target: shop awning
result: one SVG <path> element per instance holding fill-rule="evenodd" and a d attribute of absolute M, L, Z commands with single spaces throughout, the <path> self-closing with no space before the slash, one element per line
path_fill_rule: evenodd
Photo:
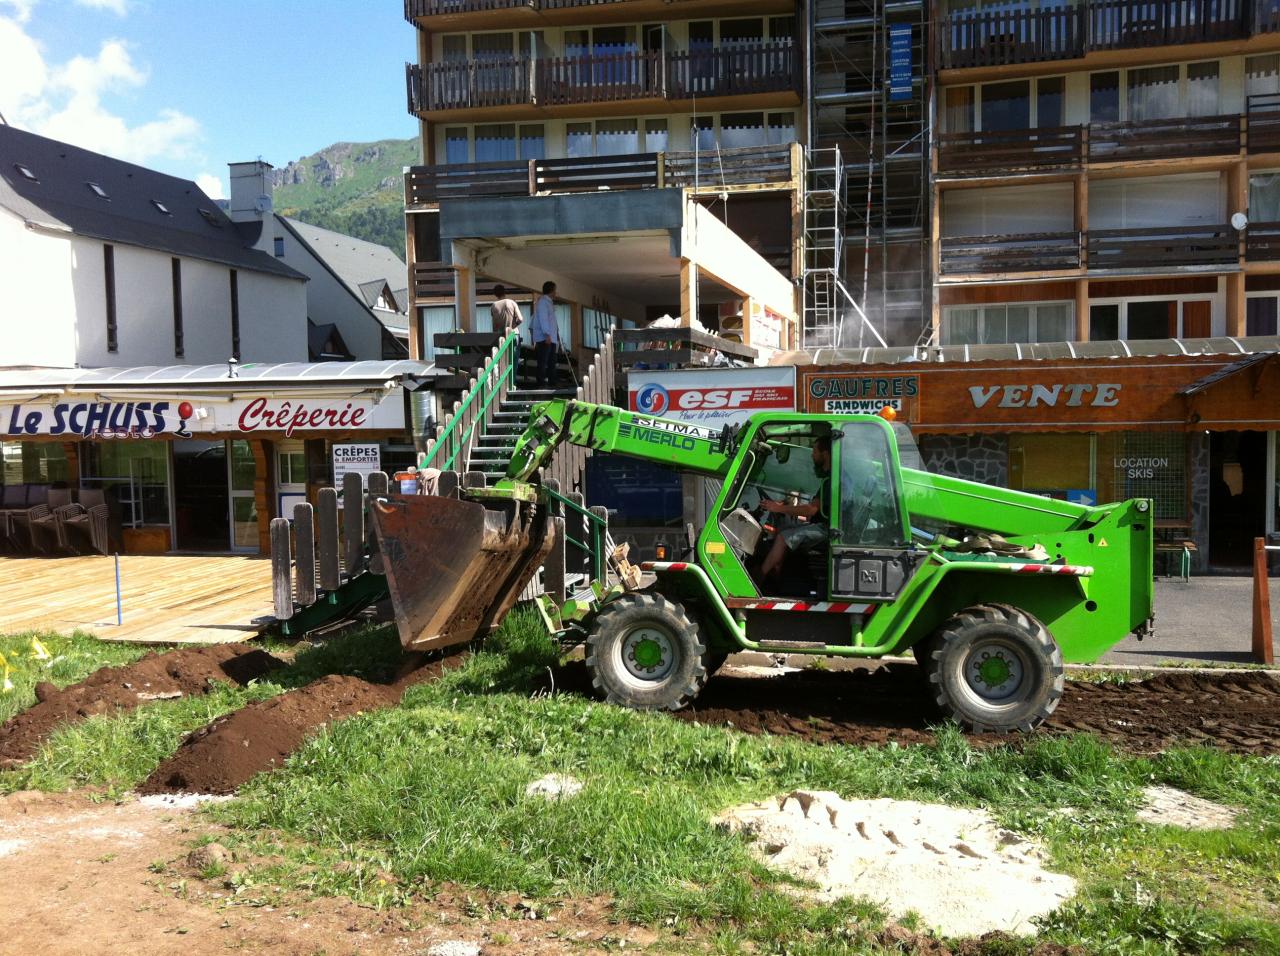
<path fill-rule="evenodd" d="M 1274 351 L 1256 353 L 1242 360 L 1224 367 L 1210 374 L 1179 390 L 1178 395 L 1190 398 L 1201 394 L 1219 383 L 1248 369 L 1260 366 L 1276 358 L 1279 353 Z"/>

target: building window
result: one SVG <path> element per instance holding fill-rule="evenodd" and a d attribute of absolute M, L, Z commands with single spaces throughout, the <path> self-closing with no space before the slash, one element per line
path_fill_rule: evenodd
<path fill-rule="evenodd" d="M 1091 74 L 1090 80 L 1090 122 L 1113 122 L 1119 120 L 1120 102 L 1120 75 L 1118 71 Z"/>
<path fill-rule="evenodd" d="M 238 295 L 238 272 L 233 268 L 230 272 L 230 289 L 232 352 L 232 357 L 237 361 L 241 359 L 240 317 Z"/>
<path fill-rule="evenodd" d="M 1062 500 L 1074 499 L 1079 501 L 1083 496 L 1093 497 L 1095 486 L 1093 475 L 1093 436 L 1089 434 L 1058 433 L 1054 434 L 1011 434 L 1008 440 L 1009 487 Z"/>
<path fill-rule="evenodd" d="M 107 351 L 113 353 L 118 352 L 118 339 L 116 285 L 114 263 L 114 247 L 109 244 L 104 244 L 104 268 L 106 323 Z"/>
<path fill-rule="evenodd" d="M 1175 117 L 1178 112 L 1178 98 L 1179 66 L 1169 66 L 1129 69 L 1128 74 L 1128 120 L 1139 121 Z"/>
<path fill-rule="evenodd" d="M 1219 80 L 1220 68 L 1217 60 L 1197 63 L 1187 64 L 1187 107 L 1186 112 L 1188 116 L 1211 116 L 1219 113 Z"/>
<path fill-rule="evenodd" d="M 771 145 L 778 145 L 789 144 L 796 141 L 794 113 L 770 113 L 768 119 L 767 142 Z"/>
<path fill-rule="evenodd" d="M 1002 344 L 1068 341 L 1074 339 L 1073 313 L 1074 305 L 1069 302 L 1052 302 L 953 307 L 943 311 L 942 344 L 954 345 Z"/>
<path fill-rule="evenodd" d="M 180 358 L 184 356 L 184 338 L 181 259 L 173 256 L 171 264 L 172 304 L 174 343 L 175 357 Z"/>
<path fill-rule="evenodd" d="M 156 199 L 152 199 L 151 202 L 154 208 L 160 213 L 164 215 L 171 215 L 170 211 L 164 203 Z"/>
<path fill-rule="evenodd" d="M 722 115 L 719 143 L 722 148 L 729 149 L 741 147 L 750 147 L 764 145 L 767 140 L 764 125 L 764 115 L 760 113 L 732 113 Z"/>
<path fill-rule="evenodd" d="M 945 89 L 945 115 L 946 131 L 953 133 L 973 132 L 975 120 L 974 86 L 960 86 Z"/>
<path fill-rule="evenodd" d="M 715 119 L 710 116 L 694 116 L 691 122 L 691 137 L 694 147 L 701 151 L 713 151 L 716 147 Z"/>
<path fill-rule="evenodd" d="M 651 119 L 645 121 L 645 137 L 644 150 L 651 153 L 667 151 L 668 142 L 668 121 L 664 119 Z"/>
<path fill-rule="evenodd" d="M 545 126 L 541 124 L 535 125 L 521 125 L 519 129 L 519 151 L 520 159 L 527 160 L 537 160 L 546 158 L 546 143 Z"/>
<path fill-rule="evenodd" d="M 1252 224 L 1280 222 L 1280 172 L 1270 171 L 1265 173 L 1251 174 L 1249 180 L 1248 215 Z"/>
<path fill-rule="evenodd" d="M 277 484 L 282 485 L 305 485 L 307 478 L 306 459 L 303 443 L 296 441 L 280 442 L 277 448 Z"/>
<path fill-rule="evenodd" d="M 466 127 L 450 127 L 445 129 L 445 164 L 456 164 L 469 162 L 469 135 Z"/>
<path fill-rule="evenodd" d="M 1036 113 L 1035 126 L 1041 128 L 1061 127 L 1064 123 L 1065 77 L 1039 77 L 1036 87 Z"/>
<path fill-rule="evenodd" d="M 639 132 L 639 121 L 634 119 L 597 120 L 595 128 L 595 140 L 596 155 L 620 155 L 631 154 L 637 151 Z"/>
<path fill-rule="evenodd" d="M 475 141 L 476 163 L 490 162 L 511 161 L 517 158 L 515 135 L 515 126 L 511 124 L 489 124 L 475 126 Z"/>
<path fill-rule="evenodd" d="M 102 186 L 95 182 L 87 182 L 86 185 L 97 197 L 106 200 L 110 200 L 109 196 Z"/>
<path fill-rule="evenodd" d="M 169 442 L 155 441 L 136 441 L 89 442 L 81 444 L 82 485 L 101 488 L 110 492 L 119 506 L 121 522 L 125 527 L 166 526 L 170 523 L 169 498 Z"/>
<path fill-rule="evenodd" d="M 275 257 L 282 258 L 285 256 L 285 241 L 283 237 L 278 236 L 273 238 L 273 249 Z"/>
<path fill-rule="evenodd" d="M 1030 81 L 1023 80 L 988 84 L 982 86 L 982 130 L 987 131 L 1011 131 L 1031 128 L 1031 110 Z"/>
<path fill-rule="evenodd" d="M 26 165 L 19 163 L 15 163 L 14 166 L 15 170 L 26 179 L 32 182 L 39 183 L 39 180 L 35 173 Z"/>
<path fill-rule="evenodd" d="M 0 442 L 0 485 L 47 484 L 70 481 L 69 466 L 65 456 L 65 450 L 61 442 Z"/>
<path fill-rule="evenodd" d="M 1090 308 L 1090 341 L 1145 340 L 1179 338 L 1206 338 L 1212 335 L 1212 320 L 1213 302 L 1207 298 L 1197 299 L 1161 299 L 1092 304 Z"/>
<path fill-rule="evenodd" d="M 1280 93 L 1280 55 L 1274 54 L 1248 57 L 1245 62 L 1246 86 L 1246 97 L 1258 95 L 1274 95 Z"/>
<path fill-rule="evenodd" d="M 1275 293 L 1261 296 L 1248 296 L 1246 300 L 1246 336 L 1273 336 L 1278 334 L 1278 300 Z"/>
<path fill-rule="evenodd" d="M 579 158 L 588 157 L 593 154 L 592 145 L 592 128 L 590 122 L 580 122 L 566 124 L 566 155 L 570 158 Z"/>
<path fill-rule="evenodd" d="M 1186 521 L 1189 516 L 1188 497 L 1186 437 L 1183 432 L 1109 432 L 1096 435 L 1096 477 L 1099 502 L 1113 502 L 1136 498 L 1149 498 L 1153 500 L 1156 520 Z"/>

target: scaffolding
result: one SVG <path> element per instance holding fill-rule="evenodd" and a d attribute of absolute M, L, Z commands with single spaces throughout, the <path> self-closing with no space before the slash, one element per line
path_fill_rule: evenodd
<path fill-rule="evenodd" d="M 894 344 L 913 344 L 927 339 L 931 325 L 928 162 L 929 144 L 928 23 L 924 0 L 816 0 L 810 6 L 809 140 L 816 171 L 822 168 L 829 150 L 836 149 L 843 158 L 841 172 L 839 273 L 840 287 L 849 302 L 860 297 L 866 325 Z M 898 24 L 910 28 L 910 95 L 895 99 L 890 92 L 890 32 Z M 809 228 L 810 194 L 816 204 L 825 201 L 826 181 L 816 180 L 811 172 L 806 199 L 806 232 Z M 809 288 L 831 283 L 816 273 L 811 283 L 806 262 L 806 314 L 810 311 Z M 816 301 L 812 309 L 816 321 L 821 313 Z"/>

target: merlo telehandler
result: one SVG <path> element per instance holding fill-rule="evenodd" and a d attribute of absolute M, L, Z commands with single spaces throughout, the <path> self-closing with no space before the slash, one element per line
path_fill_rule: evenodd
<path fill-rule="evenodd" d="M 1064 662 L 1091 662 L 1130 633 L 1145 634 L 1152 619 L 1152 510 L 1148 499 L 1088 506 L 928 473 L 906 426 L 875 415 L 757 414 L 737 430 L 717 433 L 697 425 L 569 399 L 554 399 L 535 406 L 503 480 L 490 487 L 463 488 L 458 497 L 402 496 L 379 503 L 373 514 L 402 643 L 421 650 L 472 641 L 495 626 L 539 568 L 555 540 L 551 493 L 539 483 L 540 470 L 563 442 L 646 460 L 720 482 L 714 506 L 683 559 L 644 563 L 642 580 L 601 580 L 562 607 L 542 599 L 543 618 L 565 643 L 585 642 L 586 663 L 596 690 L 608 701 L 640 709 L 679 709 L 692 702 L 728 654 L 742 650 L 871 659 L 912 651 L 943 714 L 979 732 L 1029 731 L 1051 715 L 1064 690 Z"/>

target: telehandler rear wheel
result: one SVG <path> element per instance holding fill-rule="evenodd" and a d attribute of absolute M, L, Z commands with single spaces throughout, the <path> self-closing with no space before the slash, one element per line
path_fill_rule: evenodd
<path fill-rule="evenodd" d="M 704 660 L 706 649 L 695 624 L 682 605 L 658 593 L 629 593 L 609 603 L 600 613 L 586 642 L 586 664 L 594 686 L 608 702 L 636 709 L 678 710 L 686 705 L 700 692 L 708 677 Z"/>
<path fill-rule="evenodd" d="M 932 695 L 943 713 L 977 732 L 1031 731 L 1051 715 L 1064 692 L 1063 654 L 1043 624 L 1031 615 L 1012 606 L 991 604 L 967 608 L 947 620 L 935 635 L 923 643 L 917 658 L 926 669 Z"/>

